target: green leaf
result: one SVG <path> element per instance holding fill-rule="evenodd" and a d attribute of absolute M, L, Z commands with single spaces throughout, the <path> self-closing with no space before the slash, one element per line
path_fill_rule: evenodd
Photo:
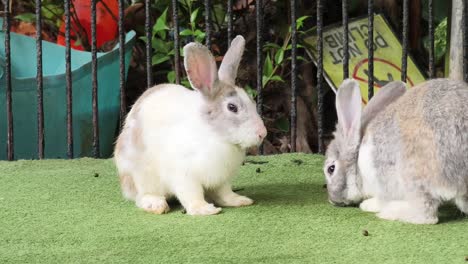
<path fill-rule="evenodd" d="M 435 56 L 436 62 L 440 61 L 443 57 L 445 54 L 447 50 L 447 18 L 446 18 L 436 27 L 435 32 L 434 39 L 434 46 Z M 429 49 L 430 43 L 428 38 L 426 35 L 423 40 L 424 48 L 428 50 L 429 52 Z"/>
<path fill-rule="evenodd" d="M 297 61 L 306 61 L 306 59 L 302 56 L 298 56 L 296 57 Z"/>
<path fill-rule="evenodd" d="M 183 0 L 182 3 L 184 3 L 187 7 L 187 9 L 191 9 L 192 5 L 192 0 Z"/>
<path fill-rule="evenodd" d="M 245 88 L 246 93 L 253 99 L 255 99 L 257 95 L 258 94 L 256 90 L 251 87 L 250 85 L 246 85 Z"/>
<path fill-rule="evenodd" d="M 77 39 L 74 44 L 76 46 L 82 46 L 83 44 L 82 43 L 82 39 L 81 38 L 77 38 Z"/>
<path fill-rule="evenodd" d="M 153 34 L 155 34 L 161 31 L 169 30 L 169 28 L 166 24 L 167 16 L 167 7 L 165 10 L 157 20 L 154 26 L 153 27 Z"/>
<path fill-rule="evenodd" d="M 199 8 L 195 9 L 192 13 L 190 17 L 190 23 L 194 24 L 196 21 L 197 15 L 198 17 Z"/>
<path fill-rule="evenodd" d="M 283 62 L 284 56 L 284 51 L 281 47 L 277 52 L 275 56 L 275 62 L 278 66 L 279 65 Z"/>
<path fill-rule="evenodd" d="M 302 56 L 297 55 L 299 56 L 296 57 L 297 61 L 307 61 L 306 58 L 305 58 Z M 291 61 L 292 59 L 292 57 L 289 57 L 284 60 L 286 61 Z"/>
<path fill-rule="evenodd" d="M 181 79 L 181 84 L 186 87 L 191 87 L 191 85 L 189 81 L 187 80 L 189 79 L 183 79 L 182 81 Z"/>
<path fill-rule="evenodd" d="M 277 75 L 273 75 L 275 76 L 270 77 L 270 81 L 277 81 L 284 82 L 284 81 L 281 76 Z"/>
<path fill-rule="evenodd" d="M 63 7 L 59 5 L 51 3 L 49 3 L 45 5 L 43 3 L 43 7 L 41 11 L 41 12 L 43 16 L 43 19 L 53 21 L 54 24 L 55 22 L 55 20 L 62 20 L 56 17 L 60 17 L 63 15 L 64 11 Z"/>
<path fill-rule="evenodd" d="M 152 60 L 152 65 L 155 65 L 160 64 L 169 60 L 170 58 L 170 57 L 162 53 L 157 53 L 153 55 Z"/>
<path fill-rule="evenodd" d="M 166 39 L 166 31 L 160 31 L 155 34 L 161 39 L 164 40 Z"/>
<path fill-rule="evenodd" d="M 262 88 L 264 88 L 268 83 L 270 79 L 269 76 L 264 76 L 266 75 L 262 76 Z"/>
<path fill-rule="evenodd" d="M 31 23 L 35 21 L 36 17 L 36 15 L 32 13 L 23 13 L 23 14 L 15 16 L 15 20 L 16 19 L 23 21 L 23 22 L 27 22 Z"/>
<path fill-rule="evenodd" d="M 311 17 L 309 16 L 303 16 L 301 17 L 300 17 L 296 19 L 297 23 L 301 22 L 301 23 L 306 19 Z"/>
<path fill-rule="evenodd" d="M 282 48 L 277 44 L 275 43 L 268 43 L 263 46 L 263 51 L 268 51 L 266 50 L 274 49 L 274 50 Z"/>
<path fill-rule="evenodd" d="M 169 43 L 164 42 L 162 39 L 157 38 L 153 38 L 152 42 L 152 46 L 155 51 L 156 49 L 156 52 L 164 53 L 168 53 L 169 51 L 169 47 L 167 47 L 171 44 Z"/>
<path fill-rule="evenodd" d="M 303 16 L 297 19 L 296 20 L 296 32 L 302 28 L 304 23 L 304 19 L 305 20 L 311 16 Z M 291 32 L 291 27 L 292 29 L 291 25 L 288 29 L 288 32 Z"/>
<path fill-rule="evenodd" d="M 199 29 L 197 29 L 196 31 L 195 29 L 194 36 L 199 37 L 203 37 L 203 38 L 205 37 L 205 33 Z"/>
<path fill-rule="evenodd" d="M 265 59 L 263 71 L 263 75 L 268 77 L 272 75 L 273 73 L 273 66 L 272 62 L 270 58 L 270 55 L 268 54 Z"/>
<path fill-rule="evenodd" d="M 179 33 L 180 36 L 192 36 L 194 33 L 191 31 L 193 30 L 187 29 L 184 30 Z"/>
<path fill-rule="evenodd" d="M 201 33 L 203 34 L 197 35 L 195 36 L 195 40 L 196 42 L 200 42 L 200 43 L 204 41 L 205 37 L 205 33 Z"/>
<path fill-rule="evenodd" d="M 213 21 L 220 21 L 220 22 L 225 20 L 227 12 L 225 4 L 225 1 L 218 1 L 221 3 L 218 3 L 214 4 L 212 9 L 213 17 Z"/>
<path fill-rule="evenodd" d="M 175 77 L 176 79 L 175 71 L 170 71 L 169 73 L 168 71 L 167 78 L 169 83 L 175 83 Z"/>
<path fill-rule="evenodd" d="M 310 17 L 311 16 L 303 16 L 299 18 L 296 21 L 296 29 L 298 30 L 303 27 L 303 24 L 306 19 Z"/>
<path fill-rule="evenodd" d="M 297 49 L 302 48 L 304 48 L 304 46 L 300 44 L 298 44 L 296 45 Z M 289 44 L 286 49 L 287 50 L 291 50 L 292 48 L 292 44 Z"/>

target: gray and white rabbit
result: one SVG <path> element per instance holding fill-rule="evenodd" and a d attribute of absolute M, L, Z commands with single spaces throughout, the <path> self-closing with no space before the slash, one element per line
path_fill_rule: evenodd
<path fill-rule="evenodd" d="M 406 91 L 404 82 L 392 82 L 381 88 L 362 111 L 360 90 L 357 81 L 347 79 L 339 87 L 336 98 L 336 106 L 338 121 L 334 139 L 327 148 L 324 172 L 326 177 L 329 200 L 332 204 L 339 205 L 360 204 L 362 210 L 376 213 L 381 218 L 419 224 L 434 224 L 438 222 L 438 207 L 444 202 L 452 200 L 463 213 L 468 214 L 468 85 L 464 82 L 445 79 L 434 79 L 418 85 Z"/>
<path fill-rule="evenodd" d="M 267 134 L 263 121 L 257 113 L 255 103 L 242 88 L 236 87 L 235 82 L 238 68 L 244 49 L 245 41 L 242 36 L 237 36 L 232 42 L 231 46 L 225 55 L 219 70 L 211 53 L 205 46 L 197 43 L 189 43 L 184 48 L 184 63 L 193 91 L 175 84 L 161 84 L 147 90 L 136 102 L 126 118 L 124 127 L 117 141 L 115 151 L 115 161 L 120 178 L 123 195 L 127 198 L 135 201 L 138 207 L 150 212 L 160 214 L 170 211 L 166 199 L 176 196 L 189 215 L 207 215 L 220 213 L 221 209 L 208 202 L 205 198 L 212 200 L 218 206 L 245 206 L 254 203 L 250 198 L 236 194 L 231 188 L 231 180 L 235 176 L 245 157 L 246 149 L 260 144 Z"/>

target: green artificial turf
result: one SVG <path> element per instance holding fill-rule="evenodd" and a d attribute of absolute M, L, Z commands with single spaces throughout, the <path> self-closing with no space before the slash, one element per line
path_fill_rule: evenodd
<path fill-rule="evenodd" d="M 323 157 L 313 155 L 291 154 L 286 155 L 249 158 L 235 182 L 235 188 L 242 188 L 239 192 L 252 198 L 257 202 L 251 207 L 223 209 L 221 215 L 196 217 L 183 214 L 181 206 L 173 202 L 171 213 L 164 215 L 154 215 L 140 210 L 121 196 L 114 166 L 111 160 L 80 159 L 69 161 L 60 160 L 0 162 L 0 263 L 468 263 L 465 259 L 468 254 L 468 218 L 451 206 L 441 209 L 441 224 L 420 226 L 381 220 L 356 208 L 339 208 L 331 206 L 327 201 L 322 172 Z M 369 236 L 363 236 L 363 230 L 368 230 Z"/>

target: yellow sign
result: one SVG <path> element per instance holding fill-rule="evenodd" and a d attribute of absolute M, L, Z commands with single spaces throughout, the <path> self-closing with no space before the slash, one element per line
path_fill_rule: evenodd
<path fill-rule="evenodd" d="M 390 81 L 401 79 L 401 70 L 402 46 L 389 26 L 386 20 L 380 15 L 374 15 L 374 43 L 373 47 L 374 53 L 374 95 L 378 89 Z M 368 51 L 367 47 L 368 39 L 368 18 L 363 18 L 349 23 L 349 76 L 360 83 L 361 92 L 363 99 L 363 103 L 367 103 L 368 93 Z M 332 88 L 336 90 L 343 80 L 343 64 L 342 64 L 344 53 L 343 42 L 343 27 L 340 25 L 327 27 L 323 28 L 323 63 L 325 74 L 325 78 Z M 410 88 L 424 81 L 425 78 L 410 56 L 408 56 L 407 65 L 407 87 Z M 308 36 L 304 39 L 309 54 L 316 63 L 318 57 L 317 46 L 317 36 L 315 30 L 312 35 Z"/>

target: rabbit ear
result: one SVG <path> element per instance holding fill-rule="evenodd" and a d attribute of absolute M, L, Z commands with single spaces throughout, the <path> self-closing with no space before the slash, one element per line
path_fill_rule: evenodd
<path fill-rule="evenodd" d="M 345 136 L 349 136 L 353 131 L 360 127 L 361 111 L 362 108 L 361 103 L 361 95 L 359 85 L 356 80 L 350 79 L 345 79 L 339 88 L 336 97 L 336 108 L 338 117 L 338 121 L 340 125 L 343 130 Z"/>
<path fill-rule="evenodd" d="M 192 87 L 200 91 L 205 95 L 211 97 L 217 93 L 217 85 L 215 85 L 218 80 L 218 76 L 216 64 L 214 59 L 211 53 L 208 48 L 198 43 L 193 42 L 184 46 L 184 65 L 190 82 Z"/>
<path fill-rule="evenodd" d="M 382 87 L 370 101 L 364 109 L 362 114 L 361 125 L 361 130 L 364 131 L 368 124 L 377 114 L 383 110 L 390 104 L 395 101 L 403 95 L 406 91 L 406 86 L 404 82 L 399 81 L 395 81 L 389 83 Z"/>
<path fill-rule="evenodd" d="M 238 67 L 240 63 L 244 51 L 245 39 L 241 35 L 237 35 L 231 43 L 231 45 L 224 57 L 218 73 L 219 79 L 231 85 L 235 85 L 235 80 L 237 76 Z"/>

